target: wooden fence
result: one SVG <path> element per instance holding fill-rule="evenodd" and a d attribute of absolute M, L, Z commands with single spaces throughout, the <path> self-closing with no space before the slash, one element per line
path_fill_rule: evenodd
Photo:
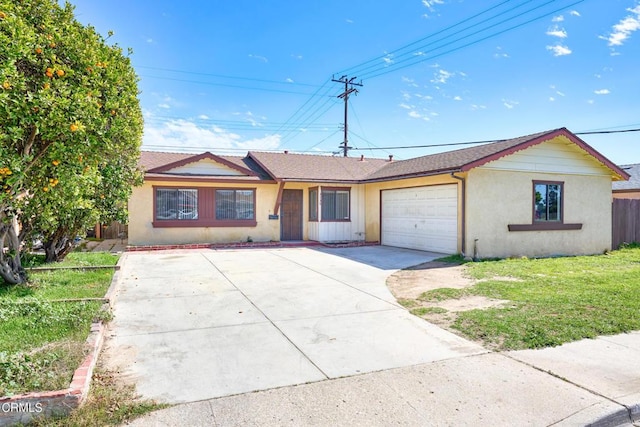
<path fill-rule="evenodd" d="M 640 242 L 640 199 L 614 199 L 612 207 L 612 248 L 616 249 L 623 243 Z"/>

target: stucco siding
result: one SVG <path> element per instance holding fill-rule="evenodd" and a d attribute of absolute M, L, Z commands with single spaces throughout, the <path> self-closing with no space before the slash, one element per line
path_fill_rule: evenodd
<path fill-rule="evenodd" d="M 169 181 L 147 181 L 140 187 L 135 187 L 129 202 L 129 213 L 128 244 L 133 245 L 151 245 L 242 242 L 250 239 L 257 242 L 262 241 L 279 241 L 279 220 L 269 220 L 269 215 L 273 213 L 277 194 L 278 186 L 274 184 L 265 185 L 249 184 L 229 184 L 177 183 Z M 159 228 L 153 226 L 153 199 L 154 195 L 153 186 L 163 186 L 181 188 L 213 187 L 220 188 L 256 188 L 256 200 L 255 213 L 257 226 L 253 227 L 165 227 Z"/>
<path fill-rule="evenodd" d="M 381 210 L 381 191 L 383 190 L 447 184 L 459 184 L 459 180 L 454 179 L 449 175 L 437 175 L 428 177 L 414 178 L 385 182 L 370 183 L 365 185 L 365 237 L 366 241 L 375 241 L 379 242 L 381 239 L 380 230 Z M 458 236 L 461 236 L 461 191 L 461 186 L 458 185 Z M 458 250 L 461 250 L 459 237 L 458 242 Z M 456 174 L 462 177 L 466 174 Z"/>
<path fill-rule="evenodd" d="M 477 168 L 469 172 L 467 183 L 467 233 L 466 254 L 474 256 L 474 242 L 477 251 L 476 255 L 481 258 L 492 257 L 572 255 L 601 253 L 611 248 L 611 180 L 609 176 L 537 173 L 493 170 L 485 168 Z M 564 223 L 582 223 L 582 230 L 520 231 L 508 231 L 508 224 L 533 224 L 533 180 L 564 181 L 563 192 Z"/>

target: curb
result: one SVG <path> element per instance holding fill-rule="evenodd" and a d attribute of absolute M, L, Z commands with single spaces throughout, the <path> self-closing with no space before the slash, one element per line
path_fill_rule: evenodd
<path fill-rule="evenodd" d="M 85 346 L 89 349 L 89 353 L 75 371 L 68 389 L 44 392 L 32 392 L 0 399 L 0 426 L 25 425 L 37 418 L 45 418 L 66 416 L 73 410 L 81 406 L 86 399 L 90 388 L 93 372 L 103 345 L 107 329 L 106 325 L 102 321 L 92 323 L 91 328 Z M 118 261 L 111 283 L 105 295 L 106 304 L 112 306 L 116 286 L 119 279 L 119 272 L 123 256 Z"/>
<path fill-rule="evenodd" d="M 640 402 L 630 407 L 624 406 L 620 409 L 602 417 L 586 425 L 588 427 L 608 427 L 629 426 L 636 422 L 640 421 Z"/>

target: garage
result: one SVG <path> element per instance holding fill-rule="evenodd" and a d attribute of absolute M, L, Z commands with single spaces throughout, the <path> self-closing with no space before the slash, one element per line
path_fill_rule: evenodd
<path fill-rule="evenodd" d="M 381 241 L 383 245 L 452 254 L 458 252 L 457 241 L 458 228 L 457 189 L 457 184 L 449 184 L 386 190 L 381 191 Z"/>

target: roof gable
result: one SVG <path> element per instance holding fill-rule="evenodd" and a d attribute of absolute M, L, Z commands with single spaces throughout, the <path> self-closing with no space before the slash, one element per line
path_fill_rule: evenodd
<path fill-rule="evenodd" d="M 249 169 L 222 157 L 208 152 L 200 154 L 178 159 L 172 162 L 155 167 L 146 171 L 149 173 L 161 173 L 190 175 L 213 176 L 256 176 L 255 172 Z"/>
<path fill-rule="evenodd" d="M 608 169 L 615 180 L 627 179 L 628 175 L 622 170 L 583 141 L 565 128 L 548 131 L 463 149 L 440 153 L 391 163 L 368 176 L 368 180 L 385 180 L 403 178 L 415 176 L 467 171 L 513 154 L 557 137 L 562 136 L 585 152 L 593 159 Z"/>

